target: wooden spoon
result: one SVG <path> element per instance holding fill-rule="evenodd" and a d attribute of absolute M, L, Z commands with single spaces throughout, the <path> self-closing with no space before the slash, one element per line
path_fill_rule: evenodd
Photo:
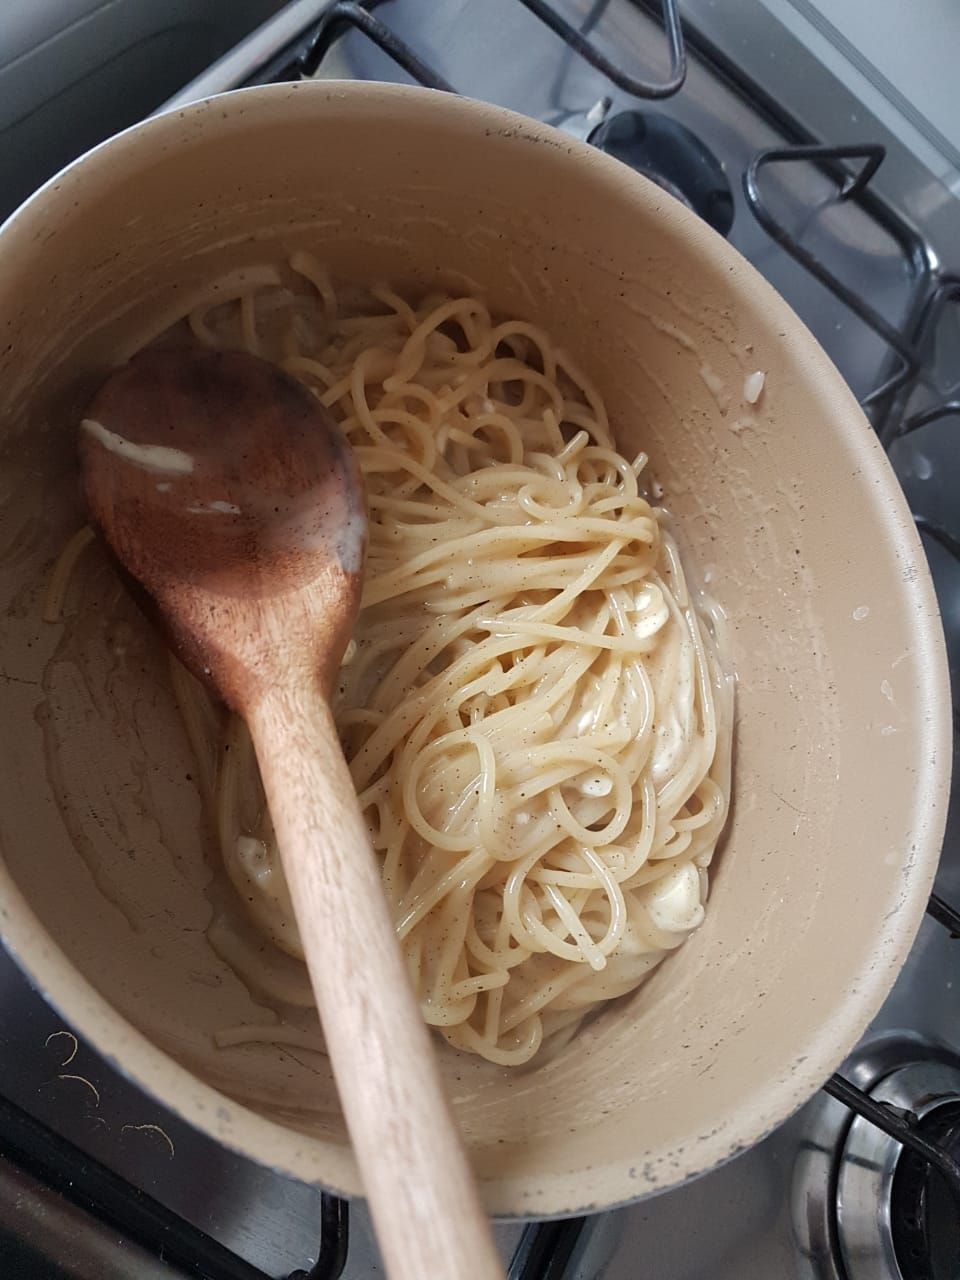
<path fill-rule="evenodd" d="M 395 1280 L 492 1280 L 503 1273 L 443 1090 L 428 1033 L 410 986 L 381 886 L 379 873 L 327 701 L 358 611 L 367 524 L 362 486 L 349 446 L 328 414 L 308 391 L 273 365 L 242 353 L 159 349 L 142 354 L 110 377 L 91 403 L 81 428 L 80 451 L 89 512 L 118 558 L 156 601 L 180 657 L 246 720 L 253 738 L 337 1085 L 388 1272 Z"/>

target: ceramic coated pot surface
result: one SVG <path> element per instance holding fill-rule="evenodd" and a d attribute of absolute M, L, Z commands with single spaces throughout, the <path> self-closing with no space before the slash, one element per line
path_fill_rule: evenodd
<path fill-rule="evenodd" d="M 851 394 L 810 334 L 759 275 L 692 213 L 616 162 L 546 128 L 489 106 L 423 91 L 354 83 L 283 86 L 235 93 L 148 122 L 93 151 L 45 187 L 0 231 L 0 723 L 0 925 L 6 946 L 75 1028 L 169 1108 L 246 1155 L 347 1194 L 360 1186 L 325 1058 L 265 1043 L 218 1049 L 213 1033 L 274 1018 L 210 944 L 212 867 L 189 755 L 159 647 L 105 560 L 88 565 L 81 619 L 66 627 L 38 620 L 47 574 L 66 537 L 81 524 L 74 441 L 79 410 L 108 369 L 185 308 L 214 279 L 309 247 L 342 281 L 383 279 L 416 291 L 438 284 L 481 291 L 497 310 L 543 323 L 601 387 L 622 452 L 647 449 L 686 550 L 729 615 L 738 687 L 734 812 L 717 862 L 706 922 L 638 993 L 609 1007 L 547 1065 L 516 1073 L 440 1049 L 446 1081 L 490 1210 L 510 1214 L 560 1214 L 606 1206 L 682 1182 L 754 1142 L 803 1102 L 854 1045 L 891 986 L 918 928 L 940 851 L 950 755 L 948 686 L 940 626 L 925 559 L 897 482 Z M 748 404 L 744 380 L 758 370 L 766 375 L 759 403 Z"/>

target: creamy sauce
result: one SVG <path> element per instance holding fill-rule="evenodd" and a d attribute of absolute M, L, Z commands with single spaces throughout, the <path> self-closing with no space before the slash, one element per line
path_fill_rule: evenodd
<path fill-rule="evenodd" d="M 765 374 L 761 371 L 757 371 L 747 375 L 744 381 L 743 397 L 746 402 L 752 405 L 757 403 L 763 391 L 765 380 Z"/>
<path fill-rule="evenodd" d="M 166 446 L 137 444 L 109 429 L 94 419 L 84 418 L 81 423 L 82 428 L 111 452 L 120 456 L 145 470 L 168 474 L 188 474 L 194 471 L 194 459 L 184 451 Z"/>
<path fill-rule="evenodd" d="M 186 510 L 191 514 L 241 514 L 241 508 L 235 504 L 224 501 L 213 501 L 206 504 L 201 503 L 189 506 Z"/>
<path fill-rule="evenodd" d="M 359 572 L 362 566 L 367 534 L 367 521 L 365 512 L 352 512 L 342 524 L 336 547 L 337 556 L 344 571 L 348 573 Z"/>
<path fill-rule="evenodd" d="M 701 900 L 700 876 L 696 867 L 688 863 L 677 868 L 655 883 L 655 887 L 647 899 L 647 909 L 654 923 L 660 928 L 668 932 L 685 932 L 697 928 L 704 919 L 705 912 Z"/>

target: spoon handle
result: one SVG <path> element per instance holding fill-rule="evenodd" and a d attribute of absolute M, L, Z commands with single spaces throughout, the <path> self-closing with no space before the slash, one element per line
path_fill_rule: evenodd
<path fill-rule="evenodd" d="M 336 1082 L 388 1274 L 394 1280 L 502 1280 L 503 1273 L 455 1123 L 444 1096 L 430 1038 L 409 981 L 381 885 L 379 871 L 327 703 L 311 680 L 299 687 L 274 687 L 247 713 Z"/>

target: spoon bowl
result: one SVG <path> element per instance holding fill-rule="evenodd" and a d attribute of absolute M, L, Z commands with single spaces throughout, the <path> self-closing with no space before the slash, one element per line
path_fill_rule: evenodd
<path fill-rule="evenodd" d="M 318 673 L 327 688 L 350 638 L 359 605 L 366 522 L 362 482 L 349 446 L 330 414 L 307 389 L 270 362 L 242 353 L 199 350 L 148 350 L 112 375 L 93 399 L 81 424 L 80 449 L 87 503 L 94 520 L 121 563 L 157 603 L 180 658 L 239 712 L 264 682 L 289 678 L 290 666 Z M 279 596 L 284 598 L 286 623 L 295 629 L 282 643 L 266 651 L 258 637 Z"/>

